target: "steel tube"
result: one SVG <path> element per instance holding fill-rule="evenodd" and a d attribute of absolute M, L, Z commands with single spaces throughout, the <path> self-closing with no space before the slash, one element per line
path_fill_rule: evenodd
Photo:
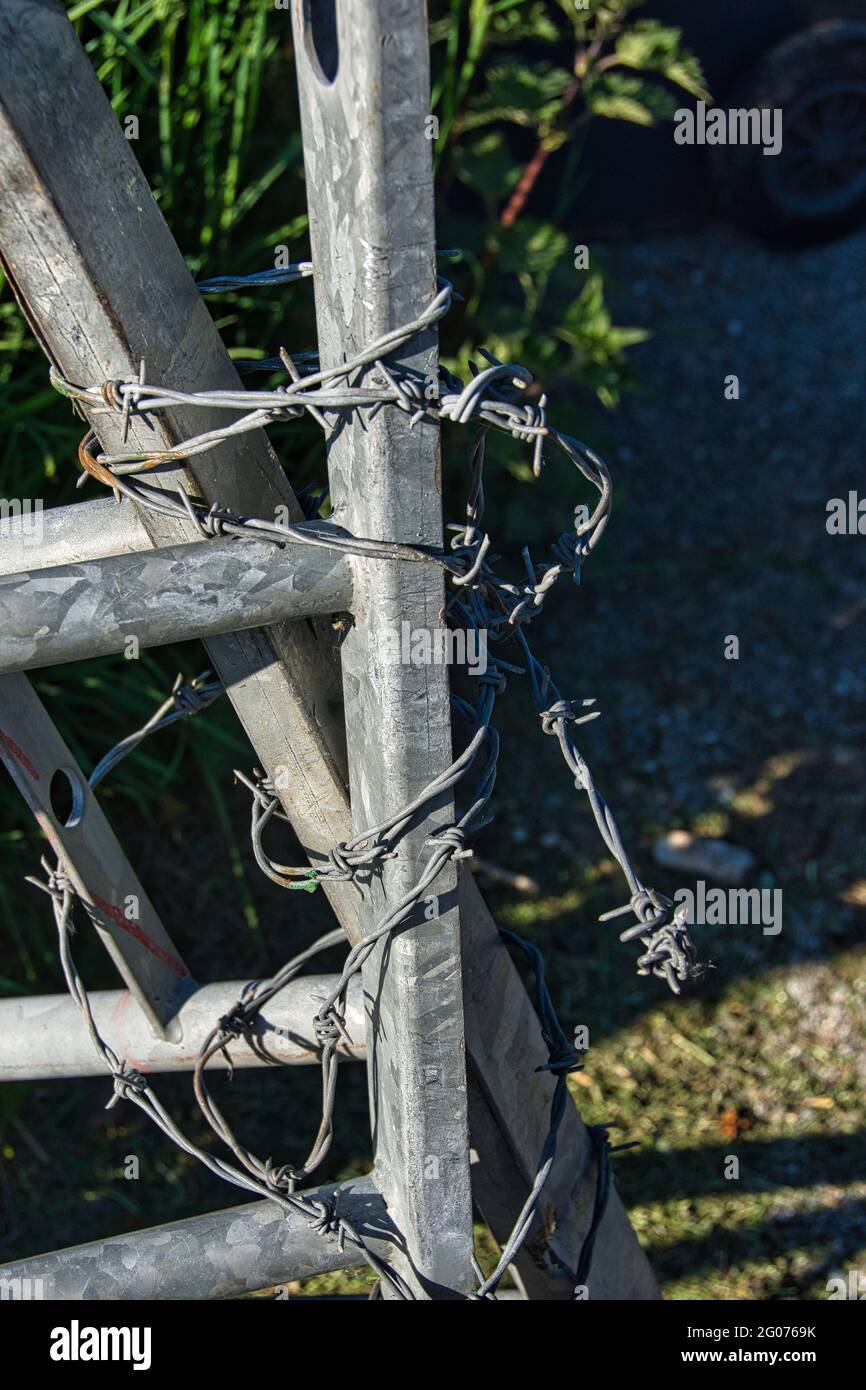
<path fill-rule="evenodd" d="M 47 665 L 131 650 L 130 638 L 143 648 L 241 630 L 288 619 L 347 610 L 351 604 L 352 586 L 349 564 L 340 552 L 312 545 L 218 538 L 207 543 L 185 544 L 0 577 L 0 672 L 22 671 Z"/>
<path fill-rule="evenodd" d="M 432 147 L 424 132 L 430 105 L 427 18 L 424 0 L 378 0 L 368 5 L 337 5 L 335 26 L 328 23 L 328 6 L 294 4 L 292 11 L 315 281 L 319 349 L 322 368 L 339 365 L 379 336 L 415 319 L 436 290 Z M 382 1191 L 406 1244 L 394 1261 L 418 1299 L 449 1299 L 474 1290 L 466 1071 L 456 867 L 447 862 L 404 930 L 379 943 L 363 966 L 369 1008 L 367 1056 L 375 1161 Z M 354 831 L 385 821 L 415 799 L 452 761 L 448 674 L 444 666 L 395 663 L 385 653 L 396 628 L 428 629 L 444 623 L 445 593 L 442 569 L 365 560 L 353 564 L 359 593 L 355 623 L 340 646 Z M 439 428 L 434 422 L 385 411 L 352 414 L 326 435 L 331 498 L 343 524 L 357 535 L 440 547 L 443 535 Z M 412 890 L 427 865 L 433 832 L 454 820 L 452 793 L 440 797 L 400 838 L 398 853 L 361 889 L 362 932 L 372 932 Z M 437 381 L 437 336 L 431 329 L 387 354 L 391 368 L 424 382 Z"/>
<path fill-rule="evenodd" d="M 362 1263 L 350 1242 L 342 1252 L 336 1237 L 318 1232 L 304 1214 L 283 1211 L 275 1202 L 259 1201 L 22 1260 L 0 1268 L 0 1297 L 24 1296 L 49 1300 L 197 1300 L 226 1298 Z M 305 1192 L 304 1196 L 320 1196 L 336 1203 L 336 1212 L 348 1218 L 373 1248 L 387 1259 L 393 1250 L 393 1232 L 373 1175 Z"/>
<path fill-rule="evenodd" d="M 118 504 L 110 496 L 37 511 L 32 500 L 27 511 L 19 515 L 3 514 L 0 518 L 0 575 L 15 574 L 34 569 L 80 562 L 149 549 L 152 543 L 134 507 L 126 500 Z"/>
<path fill-rule="evenodd" d="M 104 1064 L 94 1050 L 79 1009 L 69 994 L 0 999 L 0 1081 L 25 1081 L 107 1075 Z M 172 1021 L 177 1041 L 155 1037 L 138 1003 L 129 991 L 93 991 L 89 996 L 97 1027 L 116 1052 L 143 1073 L 191 1071 L 200 1047 L 218 1019 L 227 1013 L 240 995 L 244 981 L 201 985 L 182 1005 Z M 336 982 L 336 976 L 314 975 L 294 979 L 259 1015 L 254 1034 L 254 1048 L 239 1038 L 228 1046 L 234 1068 L 258 1067 L 274 1063 L 294 1065 L 317 1062 L 319 1053 L 311 1024 L 312 1015 Z M 340 1054 L 349 1059 L 363 1059 L 365 1020 L 360 977 L 350 985 L 346 1023 L 352 1045 L 341 1045 Z M 209 1068 L 226 1069 L 229 1060 L 220 1052 L 209 1062 Z"/>

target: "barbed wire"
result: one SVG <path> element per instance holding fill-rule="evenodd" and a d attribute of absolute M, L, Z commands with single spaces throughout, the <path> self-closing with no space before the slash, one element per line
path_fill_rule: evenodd
<path fill-rule="evenodd" d="M 26 879 L 51 896 L 58 934 L 61 965 L 69 991 L 82 1014 L 93 1045 L 113 1079 L 113 1094 L 106 1108 L 112 1108 L 120 1099 L 132 1102 L 180 1149 L 198 1161 L 219 1178 L 254 1195 L 278 1202 L 286 1212 L 294 1211 L 309 1219 L 314 1228 L 335 1237 L 343 1246 L 347 1241 L 357 1248 L 359 1257 L 371 1267 L 378 1278 L 391 1284 L 400 1299 L 412 1299 L 414 1295 L 399 1274 L 380 1258 L 349 1221 L 337 1211 L 334 1203 L 322 1197 L 291 1193 L 279 1189 L 271 1182 L 257 1180 L 195 1144 L 178 1127 L 145 1077 L 125 1060 L 119 1057 L 102 1037 L 95 1023 L 88 996 L 71 951 L 72 922 L 71 913 L 76 894 L 60 863 L 54 868 L 43 858 L 46 881 L 30 877 Z M 317 942 L 305 957 L 334 943 L 337 933 L 330 933 L 327 941 Z"/>
<path fill-rule="evenodd" d="M 251 982 L 206 1038 L 196 1062 L 193 1087 L 202 1115 L 241 1167 L 209 1155 L 180 1134 L 146 1082 L 100 1039 L 70 948 L 72 888 L 59 863 L 42 886 L 52 896 L 64 973 L 96 1047 L 114 1078 L 114 1098 L 130 1098 L 176 1143 L 223 1179 L 304 1212 L 323 1232 L 351 1242 L 398 1298 L 414 1297 L 406 1284 L 335 1211 L 295 1190 L 323 1161 L 331 1147 L 340 1043 L 346 1040 L 346 995 L 350 981 L 382 939 L 408 926 L 422 898 L 448 862 L 468 855 L 467 839 L 487 822 L 496 776 L 500 739 L 492 723 L 495 701 L 506 687 L 506 673 L 527 674 L 544 733 L 555 736 L 578 790 L 586 793 L 600 836 L 625 875 L 630 901 L 600 920 L 631 913 L 635 922 L 620 934 L 621 941 L 641 940 L 638 974 L 656 974 L 676 993 L 698 967 L 683 915 L 669 899 L 642 884 L 627 855 L 616 822 L 574 740 L 573 729 L 599 716 L 592 700 L 566 701 L 530 648 L 526 630 L 561 575 L 570 573 L 579 583 L 581 566 L 598 543 L 610 517 L 613 489 L 606 465 L 591 448 L 549 424 L 543 393 L 535 404 L 523 398 L 533 379 L 527 370 L 480 352 L 487 364 L 465 383 L 442 366 L 435 384 L 387 366 L 384 358 L 442 319 L 452 301 L 453 287 L 440 279 L 438 293 L 417 319 L 380 337 L 339 366 L 321 371 L 316 354 L 279 355 L 290 382 L 275 390 L 178 391 L 147 381 L 143 362 L 137 378 L 81 387 L 51 371 L 52 384 L 96 419 L 103 413 L 121 415 L 124 444 L 133 418 L 149 418 L 184 405 L 239 414 L 239 418 L 167 449 L 94 454 L 96 432 L 89 431 L 78 450 L 82 472 L 150 510 L 193 521 L 203 538 L 220 535 L 324 545 L 366 558 L 440 563 L 453 581 L 446 608 L 451 625 L 485 634 L 496 644 L 515 638 L 524 665 L 517 666 L 496 654 L 482 674 L 474 674 L 476 701 L 452 694 L 452 707 L 466 727 L 466 745 L 450 765 L 404 808 L 305 866 L 285 866 L 269 857 L 262 838 L 271 820 L 289 821 L 272 780 L 260 772 L 236 774 L 252 794 L 251 839 L 256 862 L 271 880 L 293 891 L 368 876 L 386 859 L 395 856 L 406 830 L 424 820 L 434 801 L 476 776 L 465 811 L 428 837 L 429 855 L 415 883 L 349 953 L 336 983 L 312 1019 L 322 1070 L 322 1116 L 306 1159 L 298 1165 L 261 1160 L 240 1142 L 206 1086 L 207 1063 L 241 1037 L 251 1042 L 256 1016 L 316 953 L 342 936 L 334 932 L 285 964 L 271 980 Z M 143 482 L 141 473 L 196 456 L 250 430 L 309 414 L 328 432 L 330 415 L 390 406 L 409 414 L 410 429 L 422 419 L 476 424 L 465 519 L 451 526 L 450 551 L 355 536 L 328 521 L 292 523 L 245 515 Z M 525 579 L 507 582 L 494 571 L 490 536 L 483 531 L 485 445 L 490 429 L 507 433 L 531 447 L 533 474 L 540 476 L 545 442 L 553 441 L 600 494 L 594 510 L 576 506 L 573 527 L 551 545 L 554 564 L 536 564 L 524 548 Z M 581 1053 L 570 1045 L 555 1014 L 537 947 L 506 931 L 502 938 L 527 956 L 535 973 L 542 1033 L 550 1054 L 544 1068 L 555 1074 L 549 1128 L 529 1194 L 492 1275 L 480 1279 L 475 1299 L 489 1300 L 529 1234 L 553 1161 L 567 1098 L 567 1075 L 581 1067 Z M 203 674 L 186 687 L 180 681 L 148 722 L 104 757 L 93 772 L 93 785 L 150 734 L 204 707 L 220 692 Z M 607 1128 L 590 1130 L 597 1170 L 594 1209 L 572 1282 L 585 1286 L 611 1180 Z M 278 271 L 202 282 L 201 290 L 212 293 L 303 278 L 313 270 L 307 262 Z"/>
<path fill-rule="evenodd" d="M 423 418 L 465 424 L 472 420 L 531 445 L 533 475 L 542 473 L 544 441 L 553 441 L 600 494 L 594 511 L 584 519 L 585 506 L 576 508 L 573 531 L 557 538 L 552 546 L 559 565 L 534 570 L 524 585 L 504 585 L 502 593 L 525 601 L 514 605 L 513 622 L 525 621 L 539 611 L 550 588 L 563 571 L 579 575 L 580 566 L 601 539 L 609 517 L 612 492 L 607 466 L 588 445 L 555 429 L 547 420 L 545 395 L 535 403 L 519 399 L 533 381 L 525 367 L 503 363 L 482 349 L 480 354 L 488 364 L 465 383 L 442 366 L 434 383 L 405 372 L 398 377 L 382 359 L 440 320 L 450 308 L 454 287 L 440 279 L 440 288 L 430 305 L 407 325 L 383 335 L 343 363 L 329 369 L 301 372 L 285 351 L 280 359 L 291 379 L 286 386 L 267 392 L 244 390 L 178 391 L 146 381 L 143 363 L 137 378 L 84 387 L 70 383 L 53 366 L 49 375 L 55 390 L 88 409 L 93 420 L 103 413 L 121 416 L 123 441 L 135 416 L 150 417 L 183 405 L 240 413 L 240 418 L 167 449 L 94 454 L 95 431 L 90 430 L 78 448 L 83 480 L 88 475 L 153 511 L 194 523 L 202 536 L 227 535 L 322 545 L 364 557 L 440 563 L 458 583 L 469 584 L 476 578 L 490 548 L 490 538 L 476 534 L 469 518 L 461 526 L 464 541 L 452 545 L 453 555 L 428 547 L 357 537 L 332 524 L 294 524 L 261 517 L 243 517 L 218 504 L 205 505 L 180 488 L 176 493 L 151 486 L 136 475 L 204 453 L 245 432 L 310 414 L 328 432 L 331 428 L 326 414 L 393 406 L 410 415 L 410 428 Z M 496 586 L 497 578 L 488 567 L 485 581 Z M 349 381 L 360 374 L 363 387 Z"/>
<path fill-rule="evenodd" d="M 236 1156 L 246 1173 L 201 1149 L 181 1131 L 142 1074 L 114 1052 L 96 1027 L 87 992 L 71 952 L 72 910 L 76 892 L 59 859 L 55 866 L 42 859 L 46 880 L 26 879 L 51 897 L 58 934 L 61 964 L 70 993 L 83 1015 L 90 1039 L 114 1081 L 108 1109 L 122 1099 L 132 1101 L 169 1139 L 221 1179 L 307 1216 L 316 1230 L 356 1247 L 378 1278 L 390 1283 L 399 1299 L 415 1298 L 405 1281 L 367 1246 L 362 1236 L 325 1199 L 296 1193 L 296 1184 L 309 1176 L 325 1157 L 330 1146 L 338 1059 L 335 1051 L 341 1040 L 351 1042 L 344 1025 L 346 989 L 379 938 L 399 928 L 411 907 L 436 878 L 447 859 L 462 853 L 453 834 L 440 843 L 441 831 L 432 837 L 442 857 L 433 857 L 419 883 L 375 931 L 350 952 L 336 987 L 312 1020 L 320 1048 L 323 1080 L 322 1120 L 308 1158 L 300 1168 L 261 1159 L 241 1145 L 205 1086 L 204 1070 L 218 1052 L 226 1054 L 232 1076 L 229 1042 L 241 1037 L 256 1051 L 255 1020 L 262 1008 L 276 997 L 314 956 L 345 941 L 341 928 L 331 931 L 286 963 L 269 982 L 251 981 L 233 1007 L 216 1024 L 200 1048 L 194 1071 L 194 1090 L 198 1104 L 211 1128 Z M 532 963 L 537 986 L 541 1029 L 550 1057 L 542 1069 L 556 1074 L 550 1125 L 533 1185 L 493 1273 L 485 1278 L 476 1264 L 479 1284 L 475 1299 L 495 1300 L 495 1291 L 527 1237 L 556 1154 L 556 1141 L 567 1103 L 566 1076 L 581 1069 L 584 1050 L 573 1049 L 563 1031 L 545 981 L 543 958 L 537 947 L 511 931 L 501 930 L 502 941 L 520 948 Z M 141 728 L 121 742 L 98 763 L 88 781 L 92 789 L 147 736 L 207 707 L 223 690 L 203 673 L 187 685 L 178 677 L 169 696 Z M 398 837 L 431 796 L 447 789 L 474 760 L 483 735 L 493 734 L 488 719 L 462 758 L 404 811 L 362 837 L 380 841 L 381 854 L 363 862 L 366 867 L 387 854 L 386 835 Z M 606 1208 L 610 1179 L 607 1143 L 598 1155 L 599 1169 L 591 1223 L 583 1242 L 577 1268 L 576 1286 L 585 1286 L 595 1237 Z M 480 792 L 472 808 L 452 830 L 464 831 L 491 794 L 495 753 L 487 761 Z M 489 716 L 499 682 L 494 676 L 487 703 Z M 590 1131 L 594 1151 L 596 1127 Z"/>

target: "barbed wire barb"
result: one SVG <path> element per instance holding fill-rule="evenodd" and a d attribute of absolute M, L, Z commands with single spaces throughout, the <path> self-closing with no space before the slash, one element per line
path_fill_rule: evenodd
<path fill-rule="evenodd" d="M 204 542 L 217 536 L 322 545 L 360 557 L 442 565 L 451 581 L 446 610 L 452 626 L 489 637 L 496 653 L 473 679 L 475 699 L 452 694 L 455 727 L 463 725 L 463 744 L 450 764 L 412 802 L 308 864 L 287 867 L 268 856 L 262 837 L 271 821 L 288 821 L 273 781 L 261 771 L 234 773 L 251 795 L 250 837 L 255 861 L 266 876 L 285 889 L 313 891 L 322 883 L 363 880 L 400 851 L 401 840 L 447 791 L 459 791 L 464 807 L 426 839 L 428 855 L 414 883 L 346 957 L 336 982 L 311 1019 L 321 1067 L 322 1112 L 305 1161 L 297 1165 L 258 1158 L 240 1141 L 207 1087 L 207 1065 L 219 1054 L 231 1065 L 231 1047 L 240 1040 L 257 1049 L 257 1016 L 316 954 L 346 940 L 338 929 L 291 958 L 268 980 L 249 981 L 234 1005 L 215 1021 L 196 1058 L 192 1084 L 199 1110 L 234 1162 L 210 1153 L 188 1140 L 165 1112 L 149 1082 L 100 1036 L 71 949 L 75 892 L 61 865 L 43 864 L 46 880 L 28 879 L 51 897 L 64 977 L 113 1083 L 110 1107 L 125 1099 L 142 1109 L 170 1140 L 226 1181 L 303 1213 L 323 1237 L 349 1243 L 401 1300 L 413 1293 L 332 1205 L 296 1190 L 324 1161 L 332 1144 L 341 1045 L 352 1045 L 345 1021 L 348 985 L 381 940 L 409 928 L 424 930 L 418 907 L 446 864 L 472 854 L 470 841 L 489 820 L 501 746 L 492 714 L 511 674 L 527 676 L 543 734 L 555 737 L 576 789 L 587 797 L 598 834 L 625 877 L 629 902 L 602 915 L 603 923 L 631 914 L 620 942 L 640 941 L 637 974 L 658 976 L 676 994 L 698 969 L 683 910 L 638 879 L 612 813 L 575 742 L 574 732 L 601 717 L 594 698 L 566 700 L 529 645 L 527 632 L 562 574 L 579 581 L 582 567 L 600 540 L 611 516 L 612 484 L 606 464 L 589 446 L 557 430 L 548 419 L 546 394 L 530 402 L 531 373 L 480 348 L 484 368 L 472 363 L 466 383 L 442 366 L 435 389 L 385 359 L 445 316 L 456 293 L 440 276 L 436 295 L 415 319 L 382 335 L 338 366 L 322 371 L 316 353 L 278 354 L 288 382 L 272 390 L 224 389 L 182 392 L 148 380 L 143 360 L 135 378 L 85 386 L 73 384 L 52 367 L 51 384 L 96 421 L 78 449 L 82 473 L 151 512 L 194 522 Z M 469 491 L 463 520 L 447 527 L 453 533 L 447 550 L 355 536 L 331 522 L 290 523 L 249 516 L 144 482 L 140 474 L 199 455 L 251 430 L 309 415 L 328 434 L 346 413 L 390 408 L 408 415 L 411 428 L 423 421 L 473 426 L 476 432 L 469 456 Z M 498 576 L 490 535 L 483 531 L 485 446 L 491 429 L 529 446 L 533 476 L 539 477 L 553 443 L 599 495 L 587 518 L 575 507 L 573 527 L 551 542 L 552 563 L 536 562 L 528 546 L 522 549 L 523 577 L 513 582 Z M 549 1060 L 540 1068 L 555 1077 L 548 1130 L 529 1193 L 493 1272 L 485 1278 L 476 1263 L 477 1301 L 489 1301 L 529 1235 L 553 1163 L 568 1096 L 567 1077 L 581 1068 L 583 1053 L 569 1042 L 555 1011 L 537 945 L 505 930 L 502 941 L 521 952 L 534 974 L 540 1025 Z M 119 415 L 121 440 L 127 445 L 131 424 L 188 405 L 234 416 L 230 421 L 166 449 L 95 453 L 100 415 Z M 187 684 L 180 678 L 146 723 L 103 756 L 89 779 L 93 788 L 145 738 L 207 708 L 223 689 L 206 671 Z M 590 1128 L 590 1159 L 596 1163 L 595 1203 L 571 1282 L 585 1286 L 610 1189 L 610 1148 L 607 1126 Z M 211 294 L 289 283 L 312 275 L 309 261 L 282 269 L 202 281 L 200 291 Z M 516 647 L 521 664 L 506 660 L 499 649 L 510 640 Z"/>

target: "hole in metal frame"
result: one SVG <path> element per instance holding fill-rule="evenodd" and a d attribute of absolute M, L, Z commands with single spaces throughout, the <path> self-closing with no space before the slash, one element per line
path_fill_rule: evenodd
<path fill-rule="evenodd" d="M 85 796 L 83 784 L 77 774 L 65 768 L 58 768 L 53 775 L 49 787 L 49 801 L 51 810 L 59 824 L 66 828 L 71 828 L 79 824 L 83 817 L 85 806 Z"/>
<path fill-rule="evenodd" d="M 335 81 L 339 68 L 339 46 L 337 24 L 337 0 L 301 0 L 304 37 L 308 58 L 315 70 L 318 78 L 323 84 L 330 85 Z"/>

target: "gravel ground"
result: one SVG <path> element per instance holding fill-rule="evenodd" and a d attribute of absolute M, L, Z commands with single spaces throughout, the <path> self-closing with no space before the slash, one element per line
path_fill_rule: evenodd
<path fill-rule="evenodd" d="M 641 672 L 615 717 L 627 716 L 640 770 L 652 774 L 658 796 L 694 813 L 724 808 L 733 821 L 760 822 L 765 865 L 786 887 L 812 874 L 829 897 L 855 900 L 840 915 L 851 926 L 862 878 L 864 737 L 866 674 L 862 644 L 866 615 L 866 537 L 827 534 L 827 499 L 866 492 L 862 453 L 866 240 L 862 236 L 819 250 L 784 256 L 730 232 L 714 230 L 706 235 L 634 246 L 610 256 L 620 316 L 650 328 L 654 337 L 633 355 L 643 390 L 610 422 L 611 460 L 626 501 L 621 525 L 612 524 L 605 561 L 616 568 L 612 583 L 599 586 L 600 669 L 615 675 L 620 662 Z M 827 945 L 810 928 L 795 950 L 819 956 Z M 724 381 L 732 373 L 739 379 L 740 400 L 725 400 Z M 739 660 L 725 660 L 725 639 L 739 637 Z"/>

